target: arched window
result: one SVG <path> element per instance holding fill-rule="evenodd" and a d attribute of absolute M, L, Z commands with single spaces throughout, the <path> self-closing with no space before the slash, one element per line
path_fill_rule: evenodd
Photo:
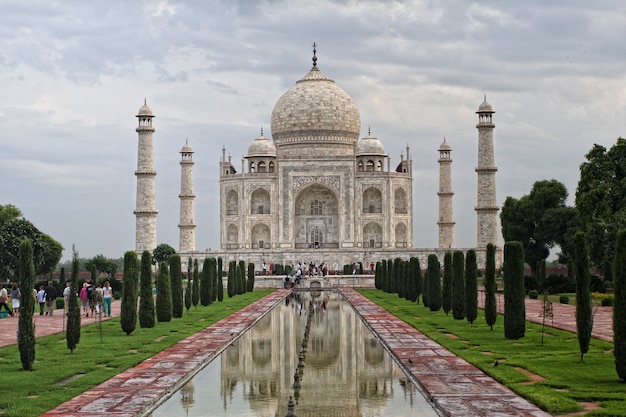
<path fill-rule="evenodd" d="M 258 172 L 260 173 L 262 173 L 266 172 L 266 166 L 265 162 L 261 161 L 259 161 L 258 164 Z"/>
<path fill-rule="evenodd" d="M 270 195 L 268 191 L 263 188 L 259 188 L 254 191 L 251 196 L 250 201 L 250 214 L 270 214 L 270 208 L 271 204 Z"/>
<path fill-rule="evenodd" d="M 269 171 L 270 173 L 274 173 L 275 172 L 275 168 L 274 163 L 273 161 L 270 161 L 269 166 Z"/>
<path fill-rule="evenodd" d="M 379 171 L 379 172 L 383 170 L 383 164 L 382 160 L 378 160 L 377 165 L 377 169 L 375 170 Z"/>
<path fill-rule="evenodd" d="M 229 215 L 238 215 L 238 195 L 236 191 L 235 190 L 231 190 L 227 192 L 226 205 L 226 214 Z"/>
<path fill-rule="evenodd" d="M 310 215 L 322 215 L 323 213 L 323 206 L 321 201 L 319 200 L 313 200 L 310 205 Z"/>
<path fill-rule="evenodd" d="M 395 204 L 395 213 L 398 214 L 405 214 L 408 212 L 407 203 L 407 198 L 405 190 L 401 188 L 397 188 L 395 192 L 395 196 L 394 200 Z"/>
<path fill-rule="evenodd" d="M 364 166 L 363 161 L 359 161 L 357 166 L 357 170 L 360 172 L 364 171 Z"/>
<path fill-rule="evenodd" d="M 374 161 L 372 160 L 368 160 L 366 164 L 366 171 L 370 172 L 374 171 Z"/>
<path fill-rule="evenodd" d="M 374 187 L 370 187 L 364 191 L 363 196 L 363 200 L 362 213 L 382 213 L 382 196 L 380 190 Z"/>

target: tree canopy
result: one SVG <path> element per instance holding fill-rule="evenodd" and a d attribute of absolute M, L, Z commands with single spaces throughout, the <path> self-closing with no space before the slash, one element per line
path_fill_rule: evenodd
<path fill-rule="evenodd" d="M 608 151 L 605 147 L 595 144 L 585 156 L 586 160 L 580 167 L 580 177 L 576 193 L 575 203 L 582 228 L 586 235 L 590 259 L 595 266 L 602 268 L 606 263 L 610 263 L 615 250 L 614 248 L 617 231 L 626 227 L 626 139 L 618 138 L 616 143 Z"/>
<path fill-rule="evenodd" d="M 162 262 L 166 262 L 169 266 L 169 257 L 176 253 L 175 249 L 169 245 L 165 243 L 161 243 L 153 250 L 152 255 L 153 258 L 152 263 L 158 265 Z"/>
<path fill-rule="evenodd" d="M 15 276 L 17 272 L 19 247 L 20 242 L 24 239 L 28 239 L 32 242 L 34 259 L 35 275 L 45 274 L 55 269 L 62 255 L 63 247 L 61 244 L 48 235 L 42 232 L 29 221 L 21 217 L 21 211 L 12 205 L 0 205 L 0 274 L 11 276 Z"/>
<path fill-rule="evenodd" d="M 566 187 L 555 179 L 535 182 L 529 194 L 518 199 L 508 196 L 503 205 L 501 215 L 502 232 L 505 241 L 519 241 L 524 245 L 525 260 L 534 271 L 537 262 L 547 258 L 551 248 L 557 245 L 560 247 L 559 262 L 566 263 L 573 255 L 573 236 L 578 225 L 576 208 L 565 205 L 568 194 Z"/>

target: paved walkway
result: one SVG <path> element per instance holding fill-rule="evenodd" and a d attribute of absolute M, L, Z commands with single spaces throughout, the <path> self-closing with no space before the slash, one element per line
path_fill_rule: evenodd
<path fill-rule="evenodd" d="M 547 417 L 547 414 L 465 361 L 457 357 L 416 330 L 360 295 L 351 288 L 342 288 L 341 292 L 402 363 L 407 371 L 422 385 L 430 399 L 449 416 L 506 416 Z M 192 370 L 216 357 L 228 345 L 286 295 L 288 290 L 280 290 L 275 292 L 154 356 L 46 413 L 41 417 L 92 417 L 96 416 L 121 417 L 134 417 L 146 407 L 157 402 L 167 394 L 184 385 L 192 374 Z M 593 336 L 606 340 L 612 340 L 611 308 L 598 308 L 595 315 Z M 554 327 L 575 331 L 575 306 L 553 304 Z M 62 328 L 62 319 L 60 314 L 53 317 L 37 316 L 37 336 L 60 332 Z M 0 345 L 15 344 L 17 318 L 0 320 L 6 331 L 0 333 L 0 341 Z M 526 311 L 529 320 L 541 323 L 542 302 L 538 300 L 527 300 Z M 119 301 L 114 303 L 114 315 L 119 315 Z M 83 318 L 83 323 L 92 322 L 90 318 Z M 498 307 L 503 306 L 501 294 Z"/>

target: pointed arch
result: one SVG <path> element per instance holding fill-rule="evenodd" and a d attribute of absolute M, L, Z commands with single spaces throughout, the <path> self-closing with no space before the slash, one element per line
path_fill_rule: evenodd
<path fill-rule="evenodd" d="M 254 215 L 255 214 L 270 214 L 271 201 L 269 192 L 263 188 L 257 188 L 252 194 L 250 198 L 250 213 Z"/>
<path fill-rule="evenodd" d="M 369 222 L 364 226 L 363 231 L 363 247 L 368 248 L 378 248 L 382 247 L 382 243 L 383 237 L 382 227 L 379 223 L 375 222 Z"/>
<path fill-rule="evenodd" d="M 237 215 L 239 214 L 238 205 L 239 204 L 238 199 L 238 193 L 234 190 L 230 189 L 227 193 L 226 200 L 226 214 L 229 215 Z"/>
<path fill-rule="evenodd" d="M 397 188 L 394 193 L 394 198 L 395 214 L 407 214 L 408 210 L 407 195 L 406 191 L 402 188 Z"/>
<path fill-rule="evenodd" d="M 382 193 L 377 187 L 371 187 L 366 189 L 363 193 L 362 204 L 362 213 L 382 213 Z"/>

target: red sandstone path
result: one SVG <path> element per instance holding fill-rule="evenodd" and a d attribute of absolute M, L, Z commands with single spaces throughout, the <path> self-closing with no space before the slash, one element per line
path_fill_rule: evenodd
<path fill-rule="evenodd" d="M 341 288 L 341 292 L 401 363 L 405 369 L 423 388 L 436 407 L 449 416 L 506 416 L 549 417 L 547 414 L 462 359 L 457 357 L 418 331 L 363 297 L 351 288 Z M 195 368 L 213 359 L 229 344 L 286 295 L 289 291 L 281 289 L 271 294 L 146 360 L 137 366 L 123 372 L 46 413 L 41 417 L 105 417 L 134 417 L 149 405 L 156 403 L 168 393 L 181 387 Z M 596 310 L 593 336 L 606 340 L 612 340 L 611 307 L 601 307 Z M 575 331 L 575 306 L 554 304 L 554 327 Z M 37 316 L 37 337 L 62 331 L 62 317 Z M 0 332 L 0 346 L 15 344 L 17 318 L 0 320 L 6 331 Z M 539 300 L 526 300 L 527 319 L 541 323 L 543 303 Z M 284 392 L 276 415 L 284 415 L 290 392 Z M 119 300 L 114 305 L 114 315 L 119 315 Z M 503 306 L 502 295 L 498 295 L 499 307 Z M 83 323 L 92 322 L 91 318 L 84 318 Z"/>

